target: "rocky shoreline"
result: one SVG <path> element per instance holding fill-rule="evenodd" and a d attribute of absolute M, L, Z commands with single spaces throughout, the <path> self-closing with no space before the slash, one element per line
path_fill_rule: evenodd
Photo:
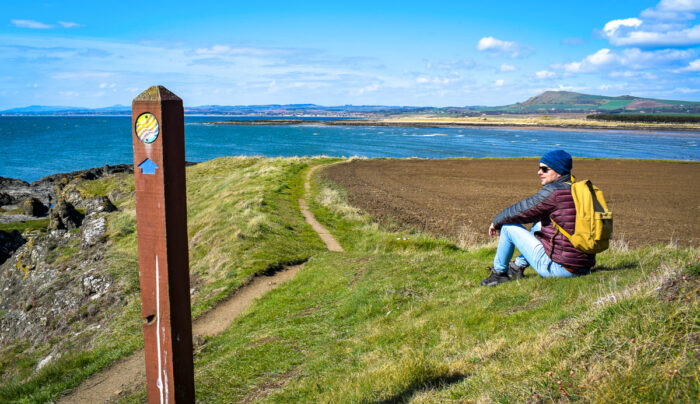
<path fill-rule="evenodd" d="M 107 165 L 102 167 L 65 173 L 59 173 L 44 177 L 31 183 L 19 179 L 0 177 L 0 223 L 9 223 L 14 221 L 27 220 L 44 217 L 48 212 L 50 207 L 56 203 L 62 188 L 70 182 L 77 179 L 86 180 L 101 178 L 105 176 L 124 172 L 133 173 L 133 166 L 125 164 L 111 166 Z M 26 216 L 30 219 L 21 219 Z M 17 212 L 12 214 L 7 212 Z"/>
<path fill-rule="evenodd" d="M 0 226 L 14 225 L 25 230 L 0 231 L 0 355 L 17 344 L 26 345 L 25 353 L 35 352 L 41 354 L 51 340 L 64 342 L 50 344 L 53 348 L 37 366 L 37 370 L 61 355 L 64 343 L 75 344 L 78 339 L 65 337 L 74 329 L 99 329 L 109 316 L 119 298 L 119 292 L 103 263 L 104 243 L 107 239 L 108 215 L 117 209 L 113 202 L 130 197 L 114 189 L 105 196 L 83 195 L 78 187 L 81 182 L 134 171 L 132 166 L 125 164 L 51 175 L 31 183 L 15 179 L 0 177 Z"/>

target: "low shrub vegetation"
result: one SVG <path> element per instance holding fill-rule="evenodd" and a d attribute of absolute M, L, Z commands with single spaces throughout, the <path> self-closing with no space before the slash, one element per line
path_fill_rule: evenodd
<path fill-rule="evenodd" d="M 653 123 L 700 123 L 700 115 L 675 115 L 653 114 L 593 114 L 586 117 L 588 119 L 603 121 L 626 122 Z"/>

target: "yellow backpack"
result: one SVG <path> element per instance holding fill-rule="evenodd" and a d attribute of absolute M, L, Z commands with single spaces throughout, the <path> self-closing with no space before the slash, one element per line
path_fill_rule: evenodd
<path fill-rule="evenodd" d="M 588 180 L 576 181 L 572 174 L 571 192 L 576 208 L 575 233 L 571 235 L 552 220 L 553 227 L 569 239 L 573 246 L 582 252 L 593 254 L 601 252 L 608 249 L 613 230 L 613 215 L 608 209 L 602 191 L 595 186 Z"/>

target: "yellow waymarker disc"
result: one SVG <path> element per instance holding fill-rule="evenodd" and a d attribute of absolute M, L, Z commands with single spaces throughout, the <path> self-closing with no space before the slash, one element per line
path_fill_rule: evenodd
<path fill-rule="evenodd" d="M 136 133 L 138 137 L 142 142 L 146 143 L 150 143 L 154 142 L 157 138 L 159 134 L 159 125 L 157 120 L 153 114 L 149 113 L 145 113 L 140 115 L 137 119 L 136 124 Z"/>

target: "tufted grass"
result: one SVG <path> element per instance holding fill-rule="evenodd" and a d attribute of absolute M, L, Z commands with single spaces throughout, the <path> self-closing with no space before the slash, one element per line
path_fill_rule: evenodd
<path fill-rule="evenodd" d="M 233 157 L 214 160 L 187 168 L 188 229 L 193 312 L 195 317 L 212 307 L 255 276 L 284 264 L 300 262 L 323 250 L 323 245 L 298 213 L 297 199 L 302 193 L 303 178 L 299 174 L 311 164 L 319 164 L 324 159 L 271 159 L 252 157 Z M 0 388 L 0 402 L 44 402 L 53 400 L 63 392 L 78 385 L 89 376 L 142 347 L 140 300 L 133 177 L 125 174 L 80 183 L 76 186 L 83 196 L 107 195 L 116 189 L 114 202 L 121 209 L 108 215 L 108 242 L 105 246 L 105 258 L 101 263 L 114 282 L 119 298 L 119 306 L 108 326 L 97 332 L 91 344 L 79 346 L 68 344 L 69 349 L 49 365 L 38 371 L 34 370 L 37 364 L 51 349 L 50 343 L 33 354 L 23 354 L 21 349 L 12 354 L 13 346 L 2 347 L 2 354 L 7 354 L 0 363 L 0 375 L 4 375 Z M 62 263 L 66 258 L 62 252 L 60 257 L 51 257 L 51 264 Z"/>
<path fill-rule="evenodd" d="M 188 212 L 191 264 L 196 293 L 192 304 L 198 314 L 254 274 L 278 263 L 308 260 L 294 279 L 265 295 L 239 317 L 226 332 L 201 344 L 194 357 L 197 401 L 211 403 L 248 402 L 390 403 L 509 402 L 696 402 L 699 393 L 698 280 L 700 253 L 697 248 L 678 248 L 669 244 L 635 249 L 617 248 L 599 255 L 597 272 L 576 279 L 541 279 L 528 270 L 525 279 L 491 288 L 478 286 L 493 258 L 494 247 L 382 228 L 368 216 L 348 205 L 343 190 L 314 176 L 310 205 L 318 220 L 334 234 L 346 252 L 326 252 L 317 237 L 301 221 L 295 201 L 301 195 L 303 179 L 310 165 L 333 162 L 328 159 L 226 158 L 188 168 Z M 124 285 L 125 313 L 114 321 L 115 335 L 106 334 L 96 341 L 105 350 L 93 349 L 59 361 L 24 383 L 4 383 L 0 390 L 0 401 L 44 402 L 140 346 L 139 309 L 132 205 L 127 201 L 110 218 L 110 272 Z M 121 398 L 122 402 L 145 402 L 144 390 Z"/>
<path fill-rule="evenodd" d="M 466 251 L 455 246 L 457 241 L 430 238 L 419 233 L 385 231 L 345 202 L 343 191 L 332 184 L 315 182 L 313 206 L 316 216 L 338 238 L 346 253 L 319 253 L 309 260 L 294 280 L 269 293 L 239 319 L 224 334 L 205 345 L 195 358 L 197 395 L 200 402 L 438 403 L 464 402 L 694 402 L 698 396 L 698 280 L 692 276 L 700 265 L 698 250 L 656 246 L 600 254 L 598 270 L 589 276 L 575 279 L 541 279 L 530 272 L 525 279 L 488 289 L 478 285 L 493 257 L 494 246 L 478 246 Z M 682 285 L 675 297 L 664 292 L 673 281 Z M 124 401 L 137 401 L 145 397 L 143 392 Z"/>

